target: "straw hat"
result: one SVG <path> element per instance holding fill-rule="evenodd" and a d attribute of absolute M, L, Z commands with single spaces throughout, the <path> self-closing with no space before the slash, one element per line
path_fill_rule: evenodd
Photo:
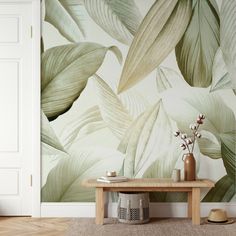
<path fill-rule="evenodd" d="M 230 224 L 234 222 L 234 220 L 233 219 L 229 219 L 227 218 L 227 214 L 225 210 L 221 209 L 211 209 L 210 213 L 209 213 L 208 217 L 205 221 L 206 223 L 213 224 Z"/>

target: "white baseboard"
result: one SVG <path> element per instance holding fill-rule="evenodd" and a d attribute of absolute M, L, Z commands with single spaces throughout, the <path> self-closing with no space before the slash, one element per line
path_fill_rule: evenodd
<path fill-rule="evenodd" d="M 41 203 L 41 217 L 95 217 L 95 202 L 89 203 L 77 203 L 71 202 L 73 203 Z M 187 211 L 187 203 L 150 203 L 150 217 L 186 217 Z M 201 203 L 201 217 L 206 217 L 211 209 L 216 208 L 221 208 L 226 210 L 229 217 L 236 217 L 236 203 Z M 105 217 L 118 217 L 116 212 L 117 208 L 117 203 L 110 203 L 105 206 Z"/>

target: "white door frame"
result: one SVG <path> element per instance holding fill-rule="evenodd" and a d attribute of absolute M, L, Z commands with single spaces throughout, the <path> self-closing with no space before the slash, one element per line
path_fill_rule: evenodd
<path fill-rule="evenodd" d="M 40 84 L 41 78 L 41 53 L 40 49 L 41 29 L 41 5 L 40 0 L 31 0 L 32 4 L 32 14 L 33 20 L 32 18 L 33 36 L 33 56 L 32 54 L 33 62 L 33 72 L 32 76 L 33 80 L 33 86 L 32 90 L 33 104 L 32 112 L 33 120 L 33 125 L 32 129 L 33 135 L 33 150 L 32 157 L 33 155 L 32 166 L 32 177 L 33 175 L 32 184 L 32 217 L 40 217 L 41 215 L 41 155 L 41 104 L 41 82 Z"/>

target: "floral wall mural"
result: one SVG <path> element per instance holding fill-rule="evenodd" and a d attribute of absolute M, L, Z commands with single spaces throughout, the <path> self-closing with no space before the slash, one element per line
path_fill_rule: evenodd
<path fill-rule="evenodd" d="M 42 42 L 42 79 L 41 84 L 42 100 L 42 202 L 94 201 L 94 190 L 81 187 L 83 179 L 100 177 L 108 170 L 115 170 L 121 174 L 131 178 L 170 178 L 174 168 L 183 169 L 182 155 L 186 152 L 180 148 L 181 140 L 175 138 L 173 133 L 178 130 L 190 134 L 189 124 L 201 113 L 206 116 L 200 130 L 201 138 L 196 141 L 194 150 L 197 166 L 197 178 L 210 178 L 216 182 L 216 187 L 203 193 L 201 201 L 226 202 L 236 200 L 236 126 L 235 118 L 236 110 L 236 32 L 234 25 L 236 4 L 234 0 L 222 1 L 216 0 L 64 0 L 46 0 L 42 2 L 43 11 L 42 22 L 43 27 Z M 151 197 L 152 201 L 186 201 L 185 194 L 153 193 Z"/>

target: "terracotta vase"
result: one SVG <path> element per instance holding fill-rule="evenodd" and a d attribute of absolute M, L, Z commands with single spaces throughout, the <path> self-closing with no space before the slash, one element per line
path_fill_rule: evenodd
<path fill-rule="evenodd" d="M 192 181 L 196 180 L 196 163 L 195 159 L 193 155 L 193 153 L 187 153 L 189 154 L 184 154 L 182 158 L 182 159 L 184 162 L 184 180 L 187 181 Z"/>

